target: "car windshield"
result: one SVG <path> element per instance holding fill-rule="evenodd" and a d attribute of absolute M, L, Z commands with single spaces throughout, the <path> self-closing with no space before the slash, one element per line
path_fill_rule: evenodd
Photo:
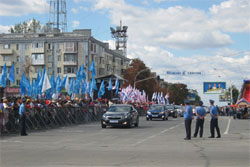
<path fill-rule="evenodd" d="M 152 106 L 151 105 L 150 110 L 162 110 L 164 108 L 162 106 L 154 105 L 156 106 Z"/>
<path fill-rule="evenodd" d="M 176 109 L 181 109 L 181 106 L 176 106 L 175 105 Z"/>
<path fill-rule="evenodd" d="M 111 106 L 108 110 L 108 112 L 129 112 L 131 109 L 131 107 L 129 106 Z"/>
<path fill-rule="evenodd" d="M 167 109 L 173 109 L 173 106 L 168 105 L 164 107 Z"/>

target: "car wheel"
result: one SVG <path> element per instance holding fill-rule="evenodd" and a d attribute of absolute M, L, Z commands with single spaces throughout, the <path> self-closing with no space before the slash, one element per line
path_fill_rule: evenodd
<path fill-rule="evenodd" d="M 137 120 L 135 124 L 134 123 L 135 127 L 139 127 L 139 118 L 137 118 Z"/>
<path fill-rule="evenodd" d="M 102 128 L 106 128 L 106 125 L 102 123 Z"/>
<path fill-rule="evenodd" d="M 168 120 L 168 117 L 166 117 L 166 120 Z"/>
<path fill-rule="evenodd" d="M 128 123 L 128 127 L 127 125 L 128 128 L 132 128 L 132 124 L 133 124 L 131 119 Z"/>
<path fill-rule="evenodd" d="M 146 118 L 147 122 L 149 119 L 150 118 Z"/>

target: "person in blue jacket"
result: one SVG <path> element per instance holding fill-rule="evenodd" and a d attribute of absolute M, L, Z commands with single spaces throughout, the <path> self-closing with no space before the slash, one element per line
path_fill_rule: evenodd
<path fill-rule="evenodd" d="M 191 127 L 193 116 L 192 107 L 188 104 L 190 104 L 189 100 L 185 100 L 184 102 L 186 106 L 186 108 L 184 114 L 185 125 L 186 133 L 186 138 L 183 139 L 185 140 L 191 140 Z"/>
<path fill-rule="evenodd" d="M 195 130 L 194 137 L 197 137 L 197 135 L 200 128 L 200 131 L 199 135 L 200 133 L 200 138 L 204 137 L 203 136 L 203 127 L 206 114 L 206 110 L 202 107 L 203 103 L 202 101 L 199 101 L 199 105 L 196 109 L 196 126 Z"/>
<path fill-rule="evenodd" d="M 218 124 L 218 111 L 216 106 L 214 106 L 214 100 L 209 100 L 210 102 L 210 117 L 211 115 L 210 128 L 211 136 L 208 138 L 213 138 L 215 137 L 214 130 L 216 127 L 217 134 L 217 138 L 220 138 L 221 137 L 220 130 Z"/>
<path fill-rule="evenodd" d="M 19 108 L 20 122 L 20 130 L 21 136 L 27 136 L 26 129 L 26 116 L 27 114 L 25 106 L 26 100 L 24 99 L 23 98 L 22 103 Z"/>

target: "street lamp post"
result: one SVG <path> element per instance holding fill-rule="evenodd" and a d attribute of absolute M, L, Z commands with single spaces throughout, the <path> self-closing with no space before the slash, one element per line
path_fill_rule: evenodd
<path fill-rule="evenodd" d="M 134 89 L 136 84 L 136 79 L 139 74 L 144 71 L 149 70 L 150 70 L 150 68 L 146 68 L 142 70 L 137 73 L 134 79 Z"/>

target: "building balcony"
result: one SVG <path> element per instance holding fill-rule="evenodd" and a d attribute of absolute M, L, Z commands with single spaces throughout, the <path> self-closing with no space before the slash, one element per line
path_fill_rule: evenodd
<path fill-rule="evenodd" d="M 45 61 L 43 60 L 38 60 L 40 61 L 36 60 L 32 60 L 31 64 L 34 65 L 45 65 Z"/>
<path fill-rule="evenodd" d="M 6 66 L 12 66 L 12 61 L 1 61 L 0 64 L 0 66 L 4 66 L 5 62 L 6 64 Z"/>
<path fill-rule="evenodd" d="M 63 65 L 77 65 L 77 61 L 65 61 L 64 60 Z"/>
<path fill-rule="evenodd" d="M 43 48 L 31 48 L 31 52 L 34 53 L 44 53 L 45 51 L 45 49 Z"/>
<path fill-rule="evenodd" d="M 13 54 L 14 50 L 13 52 L 13 49 L 1 49 L 0 52 L 0 54 L 5 55 L 9 55 Z"/>
<path fill-rule="evenodd" d="M 64 74 L 63 77 L 69 76 L 67 77 L 71 78 L 76 78 L 76 74 L 70 73 L 66 73 L 68 74 Z"/>

